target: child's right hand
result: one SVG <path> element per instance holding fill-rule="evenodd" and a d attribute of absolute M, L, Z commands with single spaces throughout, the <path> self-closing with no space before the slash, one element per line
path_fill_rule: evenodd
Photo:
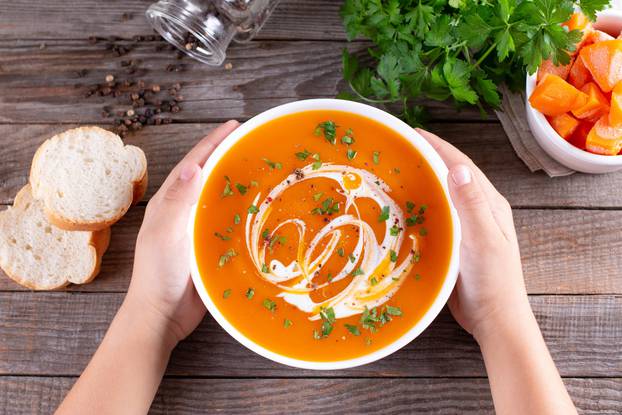
<path fill-rule="evenodd" d="M 460 219 L 462 230 L 462 240 L 460 252 L 460 275 L 455 289 L 448 303 L 451 312 L 459 324 L 476 338 L 480 343 L 500 325 L 517 318 L 525 313 L 531 313 L 524 283 L 518 244 L 510 205 L 469 158 L 450 144 L 431 133 L 418 129 L 419 133 L 437 150 L 449 169 L 448 185 L 451 197 Z"/>

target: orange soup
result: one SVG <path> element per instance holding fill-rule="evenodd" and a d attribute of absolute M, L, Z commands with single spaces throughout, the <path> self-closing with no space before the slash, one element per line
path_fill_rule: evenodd
<path fill-rule="evenodd" d="M 323 362 L 351 359 L 373 352 L 395 341 L 415 325 L 431 306 L 443 283 L 449 264 L 452 245 L 452 228 L 449 207 L 441 186 L 431 167 L 409 142 L 392 130 L 366 117 L 339 111 L 306 111 L 275 119 L 255 129 L 237 142 L 215 166 L 202 191 L 195 220 L 195 253 L 203 282 L 211 298 L 227 320 L 249 339 L 271 351 L 295 359 Z"/>

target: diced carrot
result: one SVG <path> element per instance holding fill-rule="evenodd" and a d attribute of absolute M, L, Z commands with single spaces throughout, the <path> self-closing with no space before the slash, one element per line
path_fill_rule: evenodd
<path fill-rule="evenodd" d="M 556 75 L 565 80 L 568 76 L 572 65 L 575 59 L 571 57 L 571 61 L 569 64 L 565 65 L 556 66 L 550 59 L 544 60 L 538 70 L 537 77 L 538 84 L 547 73 Z"/>
<path fill-rule="evenodd" d="M 568 140 L 571 144 L 580 149 L 585 150 L 586 148 L 586 139 L 590 131 L 595 124 L 587 121 L 581 120 L 578 126 Z"/>
<path fill-rule="evenodd" d="M 622 82 L 619 82 L 614 88 L 612 92 L 610 104 L 609 123 L 613 126 L 618 127 L 622 127 Z"/>
<path fill-rule="evenodd" d="M 576 12 L 571 15 L 570 19 L 562 24 L 562 26 L 566 26 L 569 31 L 576 30 L 582 30 L 591 25 L 590 20 L 582 12 Z"/>
<path fill-rule="evenodd" d="M 580 57 L 592 76 L 603 92 L 609 92 L 622 78 L 622 40 L 609 40 L 583 47 L 580 52 Z"/>
<path fill-rule="evenodd" d="M 564 26 L 570 31 L 574 30 L 578 30 L 582 31 L 582 37 L 581 41 L 577 44 L 574 52 L 571 52 L 571 55 L 575 55 L 586 41 L 593 30 L 594 30 L 592 25 L 588 18 L 581 12 L 575 12 L 568 21 L 562 24 Z"/>
<path fill-rule="evenodd" d="M 579 119 L 586 119 L 589 121 L 596 122 L 603 115 L 609 112 L 609 101 L 594 82 L 589 82 L 581 88 L 581 91 L 587 94 L 588 98 L 587 102 L 579 108 L 572 110 L 572 114 Z"/>
<path fill-rule="evenodd" d="M 568 140 L 579 124 L 579 121 L 571 115 L 565 112 L 564 114 L 552 117 L 548 117 L 549 122 L 555 131 L 564 139 Z"/>
<path fill-rule="evenodd" d="M 586 46 L 600 42 L 605 41 L 614 40 L 615 38 L 607 33 L 599 30 L 592 30 L 585 38 L 582 43 L 582 46 Z"/>
<path fill-rule="evenodd" d="M 591 75 L 589 71 L 585 66 L 582 59 L 579 56 L 574 62 L 567 77 L 567 81 L 571 84 L 577 88 L 581 88 L 592 79 Z"/>
<path fill-rule="evenodd" d="M 529 99 L 529 101 L 533 108 L 548 116 L 557 116 L 581 107 L 587 102 L 588 96 L 571 85 L 556 75 L 547 74 L 536 86 Z"/>
<path fill-rule="evenodd" d="M 586 140 L 586 149 L 592 153 L 604 155 L 617 155 L 622 149 L 622 128 L 611 126 L 608 121 L 608 115 L 603 115 L 590 131 Z"/>

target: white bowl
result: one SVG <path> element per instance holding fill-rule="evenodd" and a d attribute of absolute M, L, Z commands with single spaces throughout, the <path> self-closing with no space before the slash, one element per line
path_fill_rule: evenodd
<path fill-rule="evenodd" d="M 249 339 L 228 321 L 216 306 L 202 282 L 195 255 L 194 236 L 194 228 L 197 205 L 194 206 L 190 216 L 188 231 L 192 240 L 191 269 L 192 279 L 200 297 L 215 320 L 234 338 L 243 345 L 262 356 L 282 364 L 305 369 L 330 370 L 350 368 L 375 361 L 393 353 L 406 345 L 428 327 L 446 303 L 456 283 L 459 265 L 459 249 L 461 238 L 461 232 L 459 220 L 448 193 L 447 184 L 448 169 L 438 154 L 428 142 L 409 126 L 397 118 L 379 109 L 356 102 L 334 99 L 313 99 L 289 103 L 273 108 L 254 117 L 240 126 L 220 144 L 207 161 L 202 171 L 201 179 L 204 186 L 212 170 L 231 147 L 255 128 L 272 120 L 288 114 L 312 110 L 333 110 L 354 113 L 374 120 L 390 128 L 406 139 L 415 147 L 431 166 L 443 188 L 446 199 L 449 203 L 453 230 L 451 257 L 446 277 L 438 294 L 432 305 L 424 315 L 413 327 L 397 340 L 383 348 L 358 358 L 331 362 L 318 362 L 295 359 L 276 353 L 261 346 Z"/>
<path fill-rule="evenodd" d="M 622 155 L 608 156 L 593 154 L 578 148 L 568 142 L 554 130 L 544 115 L 532 107 L 528 100 L 536 85 L 536 74 L 528 75 L 526 81 L 526 94 L 525 98 L 526 104 L 527 121 L 534 136 L 540 145 L 549 155 L 560 163 L 574 170 L 586 173 L 604 173 L 616 171 L 622 169 Z M 607 10 L 598 14 L 594 27 L 607 33 L 616 34 L 622 30 L 622 11 L 614 10 Z"/>

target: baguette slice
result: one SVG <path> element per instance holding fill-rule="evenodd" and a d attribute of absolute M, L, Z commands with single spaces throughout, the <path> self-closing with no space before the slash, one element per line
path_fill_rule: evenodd
<path fill-rule="evenodd" d="M 0 213 L 0 266 L 11 279 L 24 286 L 36 290 L 48 290 L 61 288 L 69 283 L 81 284 L 89 282 L 98 274 L 102 256 L 108 246 L 110 235 L 110 228 L 94 232 L 88 231 L 69 231 L 58 229 L 48 222 L 43 210 L 43 203 L 33 198 L 30 185 L 25 185 L 17 195 L 13 206 Z"/>
<path fill-rule="evenodd" d="M 133 203 L 138 202 L 144 195 L 147 183 L 147 163 L 145 155 L 140 148 L 123 144 L 122 140 L 115 134 L 97 127 L 82 127 L 63 132 L 47 140 L 39 147 L 33 159 L 30 175 L 33 197 L 43 201 L 45 214 L 50 222 L 62 229 L 89 231 L 99 230 L 109 227 L 120 219 Z"/>

